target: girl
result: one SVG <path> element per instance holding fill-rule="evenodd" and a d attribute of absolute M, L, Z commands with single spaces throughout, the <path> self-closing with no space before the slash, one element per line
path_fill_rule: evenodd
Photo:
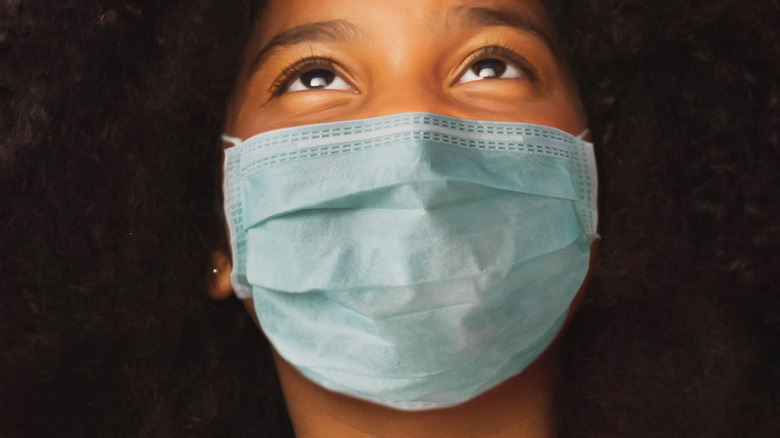
<path fill-rule="evenodd" d="M 350 436 L 346 433 L 381 436 L 777 436 L 777 241 L 777 104 L 778 52 L 770 29 L 777 12 L 773 5 L 726 2 L 635 2 L 606 1 L 364 2 L 230 2 L 81 3 L 11 2 L 4 9 L 2 191 L 8 207 L 3 210 L 2 303 L 2 431 L 8 436 L 285 436 Z M 580 290 L 560 333 L 544 353 L 511 376 L 447 408 L 403 411 L 314 383 L 283 355 L 274 356 L 251 319 L 264 305 L 227 298 L 231 293 L 228 241 L 223 237 L 219 135 L 223 133 L 245 140 L 259 133 L 319 123 L 392 116 L 411 112 L 483 121 L 551 126 L 575 139 L 588 127 L 599 172 L 599 241 L 593 249 L 588 283 Z M 277 365 L 292 422 L 288 419 L 271 360 Z"/>

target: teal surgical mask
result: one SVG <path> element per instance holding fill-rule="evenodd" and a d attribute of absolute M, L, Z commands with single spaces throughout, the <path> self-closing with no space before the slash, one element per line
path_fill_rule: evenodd
<path fill-rule="evenodd" d="M 588 271 L 590 245 L 596 236 L 596 173 L 592 144 L 554 128 L 530 124 L 465 120 L 425 113 L 408 113 L 372 118 L 289 128 L 259 134 L 225 151 L 225 210 L 229 225 L 233 255 L 231 281 L 239 298 L 252 298 L 261 327 L 278 353 L 307 377 L 324 388 L 398 409 L 418 410 L 451 406 L 467 401 L 520 373 L 548 347 L 562 327 L 570 306 Z"/>

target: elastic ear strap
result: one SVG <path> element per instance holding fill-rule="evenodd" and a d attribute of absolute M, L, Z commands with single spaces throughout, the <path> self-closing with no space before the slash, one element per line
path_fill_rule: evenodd
<path fill-rule="evenodd" d="M 227 135 L 228 134 L 221 134 L 221 139 L 226 142 L 230 143 L 234 146 L 237 146 L 243 142 L 240 138 Z"/>
<path fill-rule="evenodd" d="M 575 137 L 581 140 L 584 140 L 584 137 L 588 135 L 590 131 L 589 130 L 587 127 L 584 131 Z"/>

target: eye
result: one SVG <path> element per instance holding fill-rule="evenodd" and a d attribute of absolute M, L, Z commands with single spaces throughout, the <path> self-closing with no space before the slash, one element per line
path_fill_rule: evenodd
<path fill-rule="evenodd" d="M 350 86 L 334 72 L 326 69 L 314 69 L 301 74 L 289 84 L 285 92 L 292 92 L 312 90 L 328 90 L 332 89 L 339 90 L 349 90 Z"/>
<path fill-rule="evenodd" d="M 511 64 L 501 60 L 492 58 L 475 61 L 466 72 L 461 77 L 459 82 L 463 83 L 477 80 L 492 79 L 525 78 L 525 76 L 520 70 Z"/>
<path fill-rule="evenodd" d="M 465 83 L 480 80 L 503 79 L 510 79 L 529 80 L 535 83 L 538 79 L 537 71 L 534 66 L 525 58 L 514 51 L 506 47 L 493 45 L 484 47 L 469 55 L 463 64 L 463 71 L 457 81 L 459 83 Z"/>
<path fill-rule="evenodd" d="M 321 58 L 314 57 L 301 60 L 289 67 L 285 68 L 269 90 L 273 96 L 279 96 L 286 93 L 293 92 L 321 90 L 350 90 L 351 86 L 337 73 L 337 69 L 332 61 L 326 58 Z"/>

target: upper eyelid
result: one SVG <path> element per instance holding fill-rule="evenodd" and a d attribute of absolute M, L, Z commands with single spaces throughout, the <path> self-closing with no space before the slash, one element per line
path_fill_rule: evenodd
<path fill-rule="evenodd" d="M 557 42 L 542 25 L 528 15 L 507 9 L 501 8 L 496 9 L 487 7 L 473 7 L 461 6 L 456 8 L 456 13 L 463 19 L 472 26 L 479 27 L 508 27 L 537 39 L 543 43 L 552 53 L 556 57 L 560 56 Z"/>
<path fill-rule="evenodd" d="M 353 24 L 344 20 L 333 20 L 328 21 L 304 24 L 287 30 L 276 35 L 263 47 L 259 49 L 253 60 L 250 71 L 256 71 L 279 49 L 296 45 L 318 43 L 326 44 L 339 41 L 354 39 L 358 33 L 358 28 Z"/>

